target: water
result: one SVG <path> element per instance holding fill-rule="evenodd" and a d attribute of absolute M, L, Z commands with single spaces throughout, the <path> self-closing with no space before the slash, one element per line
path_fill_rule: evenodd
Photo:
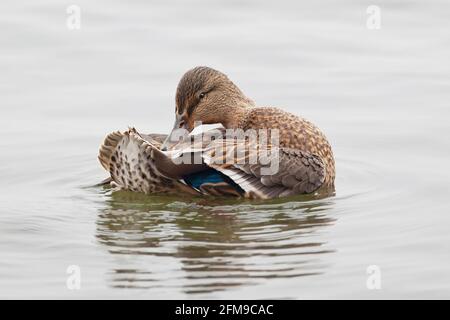
<path fill-rule="evenodd" d="M 0 298 L 11 298 L 450 298 L 450 216 L 449 185 L 450 141 L 448 137 L 450 114 L 450 42 L 449 3 L 445 1 L 377 1 L 381 9 L 381 30 L 367 30 L 366 23 L 368 1 L 273 2 L 177 1 L 76 1 L 82 11 L 81 30 L 70 31 L 66 26 L 68 2 L 15 0 L 0 3 L 0 150 Z M 174 94 L 178 80 L 187 69 L 197 65 L 209 65 L 225 72 L 259 105 L 275 105 L 312 120 L 322 128 L 333 145 L 337 164 L 336 197 L 313 201 L 307 197 L 259 202 L 195 200 L 118 193 L 92 186 L 106 176 L 96 159 L 99 144 L 107 133 L 132 125 L 145 132 L 168 132 L 173 122 Z M 66 285 L 69 265 L 79 265 L 81 272 L 81 290 L 69 290 Z M 381 290 L 367 289 L 367 268 L 373 264 L 381 269 Z"/>

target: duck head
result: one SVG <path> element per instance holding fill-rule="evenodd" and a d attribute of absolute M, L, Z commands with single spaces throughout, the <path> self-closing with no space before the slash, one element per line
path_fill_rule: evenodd
<path fill-rule="evenodd" d="M 181 79 L 178 85 L 176 93 L 175 123 L 172 131 L 162 146 L 162 150 L 167 150 L 171 144 L 175 143 L 179 140 L 181 132 L 191 132 L 197 124 L 209 124 L 220 123 L 226 128 L 237 128 L 240 119 L 246 109 L 254 105 L 253 101 L 246 97 L 236 85 L 224 74 L 212 68 L 200 66 L 192 69 L 186 72 Z"/>

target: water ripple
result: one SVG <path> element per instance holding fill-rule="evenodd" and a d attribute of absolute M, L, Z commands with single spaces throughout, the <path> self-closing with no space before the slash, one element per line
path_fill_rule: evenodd
<path fill-rule="evenodd" d="M 318 231 L 324 230 L 335 223 L 335 218 L 327 216 L 327 210 L 333 203 L 332 199 L 304 201 L 304 199 L 288 201 L 264 201 L 253 203 L 248 201 L 195 199 L 191 202 L 162 197 L 151 197 L 125 192 L 117 192 L 109 195 L 108 206 L 98 214 L 96 237 L 113 257 L 129 257 L 110 270 L 108 277 L 110 286 L 116 288 L 141 288 L 152 289 L 176 287 L 188 293 L 204 293 L 227 289 L 242 285 L 257 284 L 266 279 L 304 277 L 321 274 L 326 271 L 326 265 L 320 261 L 322 256 L 333 253 L 335 249 L 323 241 L 323 237 L 318 237 Z M 129 267 L 122 266 L 130 260 Z"/>

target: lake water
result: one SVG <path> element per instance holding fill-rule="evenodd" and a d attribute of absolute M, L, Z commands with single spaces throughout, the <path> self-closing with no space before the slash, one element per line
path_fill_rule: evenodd
<path fill-rule="evenodd" d="M 450 60 L 450 3 L 446 1 L 328 1 L 277 1 L 270 4 L 259 1 L 116 1 L 31 1 L 13 0 L 0 3 L 0 298 L 199 298 L 450 298 Z M 224 72 L 260 105 L 278 106 L 313 121 L 326 133 L 334 149 L 337 167 L 336 196 L 320 200 L 300 198 L 259 202 L 195 200 L 117 193 L 93 185 L 107 176 L 96 159 L 99 145 L 107 133 L 133 126 L 144 132 L 168 133 L 174 121 L 174 94 L 178 80 L 186 70 L 197 65 L 208 65 Z M 81 30 L 68 30 L 66 7 L 72 3 L 81 7 Z M 367 29 L 367 6 L 374 4 L 381 8 L 381 30 Z M 81 273 L 81 289 L 71 291 L 67 286 L 67 267 L 77 265 Z M 370 284 L 376 275 L 382 288 L 374 289 Z"/>

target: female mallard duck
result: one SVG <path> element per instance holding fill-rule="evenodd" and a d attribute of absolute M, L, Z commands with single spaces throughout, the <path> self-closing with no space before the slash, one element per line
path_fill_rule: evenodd
<path fill-rule="evenodd" d="M 335 167 L 331 146 L 321 131 L 309 121 L 277 108 L 269 107 L 258 107 L 223 73 L 208 67 L 197 67 L 186 72 L 178 84 L 176 95 L 176 116 L 174 128 L 170 135 L 142 135 L 133 128 L 123 133 L 115 132 L 107 136 L 100 150 L 99 160 L 104 168 L 110 172 L 112 183 L 120 188 L 138 192 L 247 197 L 254 198 L 271 198 L 324 191 L 328 193 L 334 189 Z M 228 129 L 260 132 L 261 128 L 278 133 L 277 145 L 269 144 L 264 146 L 244 137 L 230 139 L 227 133 Z M 263 172 L 268 165 L 267 158 L 265 162 L 258 157 L 256 161 L 249 162 L 251 151 L 255 151 L 258 156 L 264 151 L 276 156 L 276 171 Z M 225 159 L 225 155 L 234 154 L 242 146 L 246 150 L 239 160 L 235 156 L 231 162 Z M 199 122 L 204 125 L 217 124 L 213 129 L 197 132 Z M 190 160 L 199 154 L 199 161 L 179 161 L 180 157 L 186 159 L 186 154 Z M 179 139 L 178 129 L 185 130 L 186 134 Z M 217 153 L 218 146 L 225 149 L 223 153 Z M 197 136 L 209 137 L 198 142 Z"/>

